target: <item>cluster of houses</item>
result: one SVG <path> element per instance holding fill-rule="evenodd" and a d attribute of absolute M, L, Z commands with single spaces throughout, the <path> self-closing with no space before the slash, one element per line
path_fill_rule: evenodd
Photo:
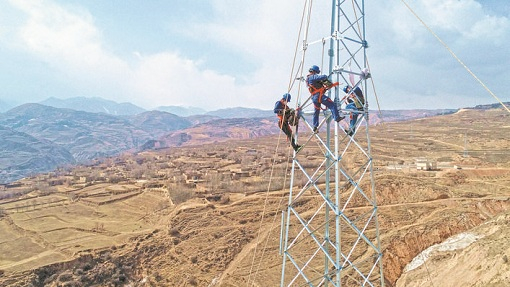
<path fill-rule="evenodd" d="M 12 183 L 0 185 L 0 190 L 18 190 L 27 189 L 36 182 L 42 182 L 48 190 L 69 192 L 69 196 L 78 196 L 82 202 L 89 197 L 92 204 L 102 200 L 99 195 L 89 196 L 85 195 L 81 196 L 80 191 L 101 184 L 111 184 L 130 185 L 129 190 L 120 191 L 104 189 L 103 194 L 113 198 L 126 196 L 146 190 L 168 192 L 168 188 L 173 185 L 185 187 L 191 189 L 195 192 L 205 194 L 214 193 L 218 190 L 237 190 L 241 191 L 240 187 L 248 186 L 250 191 L 259 187 L 265 187 L 266 174 L 271 170 L 275 158 L 274 151 L 241 146 L 211 146 L 210 150 L 206 150 L 202 147 L 195 149 L 191 148 L 173 149 L 166 153 L 149 151 L 143 152 L 136 155 L 128 155 L 102 159 L 89 164 L 69 169 L 60 169 L 50 173 L 39 175 Z M 287 163 L 286 157 L 284 153 L 277 155 L 276 165 L 283 165 Z"/>
<path fill-rule="evenodd" d="M 223 182 L 240 181 L 257 175 L 263 165 L 268 169 L 272 163 L 272 156 L 262 157 L 257 150 L 245 147 L 238 147 L 233 150 L 220 152 L 216 151 L 184 151 L 180 153 L 170 153 L 166 154 L 146 152 L 133 156 L 133 155 L 103 160 L 89 165 L 74 169 L 69 172 L 57 172 L 38 176 L 33 179 L 45 181 L 49 186 L 69 185 L 74 189 L 83 188 L 90 185 L 100 183 L 115 183 L 127 181 L 137 185 L 141 188 L 162 188 L 162 182 L 183 184 L 198 191 L 206 192 L 211 186 L 211 180 Z M 8 189 L 11 185 L 0 185 L 1 189 Z"/>

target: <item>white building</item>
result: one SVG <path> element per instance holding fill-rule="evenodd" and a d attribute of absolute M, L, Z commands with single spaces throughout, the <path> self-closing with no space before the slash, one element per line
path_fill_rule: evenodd
<path fill-rule="evenodd" d="M 417 170 L 436 170 L 437 168 L 437 162 L 433 160 L 430 160 L 426 158 L 420 158 L 416 159 L 416 166 Z"/>

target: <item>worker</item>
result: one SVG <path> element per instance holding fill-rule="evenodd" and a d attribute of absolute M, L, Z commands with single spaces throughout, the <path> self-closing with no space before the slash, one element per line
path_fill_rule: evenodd
<path fill-rule="evenodd" d="M 319 115 L 321 108 L 321 104 L 325 105 L 325 106 L 331 110 L 333 118 L 337 123 L 346 117 L 344 115 L 340 116 L 338 110 L 337 105 L 324 93 L 329 89 L 334 86 L 329 80 L 327 75 L 321 75 L 319 67 L 314 64 L 309 70 L 309 74 L 307 75 L 306 82 L 310 92 L 312 95 L 312 101 L 314 105 L 313 126 L 313 130 L 315 133 L 318 132 L 319 120 Z M 339 83 L 335 83 L 336 85 Z"/>
<path fill-rule="evenodd" d="M 290 125 L 297 126 L 299 120 L 299 116 L 297 112 L 293 109 L 288 107 L 287 103 L 289 103 L 291 99 L 291 95 L 289 93 L 285 93 L 281 99 L 275 103 L 274 112 L 277 116 L 279 120 L 278 121 L 278 125 L 280 129 L 284 132 L 290 142 L 293 148 L 297 153 L 301 149 L 300 145 L 296 144 L 294 136 Z"/>
<path fill-rule="evenodd" d="M 359 111 L 363 111 L 365 102 L 363 93 L 360 87 L 355 87 L 353 91 L 351 86 L 348 85 L 343 88 L 343 90 L 346 94 L 346 100 L 347 104 L 345 108 L 350 111 L 350 119 L 349 128 L 345 130 L 348 135 L 351 136 L 354 134 L 359 113 Z"/>

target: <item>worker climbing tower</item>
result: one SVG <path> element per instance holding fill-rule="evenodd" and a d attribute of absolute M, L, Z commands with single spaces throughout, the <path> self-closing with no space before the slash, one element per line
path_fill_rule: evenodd
<path fill-rule="evenodd" d="M 368 101 L 371 97 L 367 87 L 371 76 L 366 55 L 365 22 L 364 0 L 338 1 L 319 1 L 305 0 L 289 88 L 291 95 L 298 95 L 297 107 L 301 114 L 296 138 L 302 148 L 293 154 L 288 203 L 282 211 L 282 221 L 280 249 L 283 258 L 282 267 L 281 286 L 384 286 L 384 280 L 378 221 L 374 174 L 370 142 Z M 326 87 L 325 92 L 347 118 L 338 122 L 334 121 L 329 109 L 320 111 L 318 131 L 314 132 L 312 116 L 315 110 L 306 82 L 308 68 L 318 64 L 322 73 L 328 75 L 331 82 L 339 84 Z M 344 86 L 350 86 L 352 92 L 358 87 L 365 99 L 360 99 L 360 93 L 345 93 Z M 350 121 L 357 115 L 353 128 L 349 129 Z"/>

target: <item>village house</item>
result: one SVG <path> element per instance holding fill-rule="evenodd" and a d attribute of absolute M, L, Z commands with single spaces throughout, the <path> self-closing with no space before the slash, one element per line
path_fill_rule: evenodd
<path fill-rule="evenodd" d="M 231 174 L 231 179 L 234 180 L 238 180 L 242 178 L 245 178 L 250 177 L 250 171 L 246 171 L 238 170 L 236 171 L 232 171 Z"/>
<path fill-rule="evenodd" d="M 202 176 L 203 175 L 197 172 L 185 172 L 183 175 L 186 182 L 187 183 L 194 183 L 203 182 Z"/>
<path fill-rule="evenodd" d="M 437 170 L 437 162 L 433 160 L 430 160 L 426 158 L 419 158 L 417 159 L 416 160 L 416 166 L 417 170 Z"/>
<path fill-rule="evenodd" d="M 168 172 L 164 170 L 157 170 L 156 172 L 156 176 L 161 179 L 166 179 L 168 176 Z"/>

